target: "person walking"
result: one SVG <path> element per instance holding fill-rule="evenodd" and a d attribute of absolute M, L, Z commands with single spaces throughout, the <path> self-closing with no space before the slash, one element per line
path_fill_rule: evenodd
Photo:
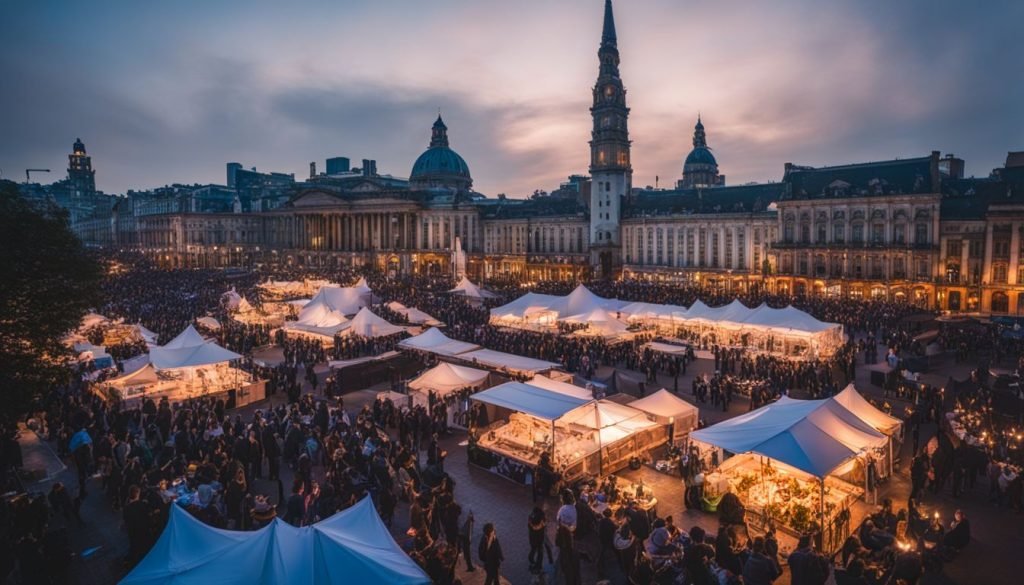
<path fill-rule="evenodd" d="M 504 559 L 500 543 L 497 537 L 496 530 L 492 523 L 486 523 L 483 528 L 483 532 L 479 546 L 478 554 L 480 560 L 484 566 L 485 574 L 485 578 L 484 585 L 500 585 L 500 566 Z"/>
<path fill-rule="evenodd" d="M 465 557 L 468 572 L 474 572 L 475 568 L 473 564 L 471 550 L 471 543 L 475 519 L 472 510 L 469 510 L 465 519 L 460 526 L 459 533 L 459 546 L 461 554 Z"/>

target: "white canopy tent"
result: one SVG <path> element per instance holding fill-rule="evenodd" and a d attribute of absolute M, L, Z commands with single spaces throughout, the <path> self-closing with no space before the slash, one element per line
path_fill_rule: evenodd
<path fill-rule="evenodd" d="M 658 342 L 649 342 L 641 346 L 656 352 L 677 356 L 687 355 L 689 351 L 689 347 Z"/>
<path fill-rule="evenodd" d="M 220 323 L 216 319 L 212 317 L 207 316 L 203 316 L 196 319 L 196 323 L 212 331 L 219 331 L 221 327 Z"/>
<path fill-rule="evenodd" d="M 221 295 L 221 303 L 227 310 L 234 310 L 238 308 L 242 298 L 233 286 L 230 290 Z"/>
<path fill-rule="evenodd" d="M 591 390 L 567 383 L 558 381 L 546 376 L 537 375 L 528 381 L 527 384 L 585 400 L 593 400 L 593 393 Z"/>
<path fill-rule="evenodd" d="M 357 313 L 360 309 L 369 305 L 369 291 L 353 287 L 344 288 L 336 286 L 325 286 L 320 288 L 311 300 L 310 303 L 316 302 L 318 298 L 325 303 L 332 309 L 344 315 L 352 315 Z"/>
<path fill-rule="evenodd" d="M 433 391 L 442 397 L 453 392 L 469 387 L 478 387 L 485 383 L 490 374 L 488 371 L 456 365 L 445 362 L 440 363 L 408 383 L 410 389 L 426 392 Z"/>
<path fill-rule="evenodd" d="M 592 401 L 524 383 L 511 381 L 472 395 L 472 399 L 477 401 L 512 410 L 525 413 L 540 419 L 553 422 L 568 413 Z"/>
<path fill-rule="evenodd" d="M 400 348 L 427 352 L 449 357 L 455 356 L 479 349 L 481 347 L 471 343 L 449 339 L 440 329 L 431 328 L 418 335 L 403 340 L 397 344 Z"/>
<path fill-rule="evenodd" d="M 355 284 L 350 288 L 355 290 L 363 295 L 368 295 L 372 293 L 372 290 L 369 286 L 365 278 L 361 276 Z"/>
<path fill-rule="evenodd" d="M 431 582 L 428 576 L 396 543 L 381 520 L 370 498 L 365 498 L 357 504 L 309 527 L 297 528 L 277 519 L 260 530 L 243 532 L 223 530 L 205 525 L 179 506 L 172 505 L 168 523 L 157 542 L 146 556 L 120 583 L 124 585 L 163 585 L 219 583 L 228 584 L 269 583 L 309 584 L 383 583 L 405 585 L 426 585 Z"/>
<path fill-rule="evenodd" d="M 455 288 L 448 291 L 449 293 L 460 294 L 468 298 L 481 299 L 486 299 L 497 298 L 497 295 L 489 291 L 480 288 L 469 280 L 464 275 Z"/>
<path fill-rule="evenodd" d="M 421 325 L 439 326 L 444 324 L 425 312 L 418 309 L 408 307 L 396 301 L 392 301 L 386 305 L 388 309 L 404 316 L 409 323 Z"/>
<path fill-rule="evenodd" d="M 560 364 L 487 349 L 481 349 L 457 355 L 458 359 L 481 364 L 494 368 L 534 374 L 561 367 Z"/>
<path fill-rule="evenodd" d="M 898 433 L 903 424 L 901 420 L 883 412 L 871 404 L 855 389 L 854 384 L 850 383 L 845 389 L 832 398 L 862 420 L 880 432 L 891 436 Z"/>
<path fill-rule="evenodd" d="M 643 398 L 631 402 L 627 405 L 650 415 L 658 422 L 666 425 L 670 424 L 674 425 L 673 432 L 673 438 L 685 436 L 697 427 L 699 415 L 699 409 L 694 405 L 686 401 L 665 389 L 660 390 Z"/>
<path fill-rule="evenodd" d="M 535 293 L 528 293 L 506 305 L 491 310 L 491 321 L 498 324 L 513 325 L 533 324 L 550 325 L 574 316 L 586 315 L 597 309 L 603 309 L 614 314 L 629 303 L 613 299 L 607 299 L 597 296 L 581 284 L 565 297 Z"/>
<path fill-rule="evenodd" d="M 343 330 L 341 335 L 348 335 L 353 334 L 368 337 L 382 337 L 392 335 L 406 331 L 405 327 L 394 325 L 373 313 L 369 308 L 363 307 Z"/>
<path fill-rule="evenodd" d="M 150 361 L 156 369 L 174 369 L 203 366 L 222 363 L 241 358 L 242 356 L 224 348 L 211 341 L 205 341 L 193 327 L 191 325 L 168 344 L 152 348 L 150 352 Z"/>
<path fill-rule="evenodd" d="M 626 332 L 628 328 L 626 324 L 612 316 L 603 308 L 597 307 L 586 313 L 565 318 L 564 321 L 569 323 L 584 324 L 588 325 L 588 331 L 600 335 L 618 335 Z"/>
<path fill-rule="evenodd" d="M 283 330 L 288 331 L 317 335 L 333 339 L 335 335 L 348 325 L 349 321 L 342 312 L 333 307 L 325 295 L 318 295 L 301 309 L 297 321 L 284 323 Z"/>

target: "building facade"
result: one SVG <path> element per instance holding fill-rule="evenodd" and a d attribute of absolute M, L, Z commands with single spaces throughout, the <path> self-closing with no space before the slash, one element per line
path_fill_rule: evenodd
<path fill-rule="evenodd" d="M 353 169 L 347 157 L 334 157 L 325 164 L 327 171 L 296 182 L 291 174 L 246 172 L 239 163 L 228 163 L 227 185 L 177 185 L 118 198 L 110 213 L 78 218 L 75 228 L 90 243 L 140 249 L 167 266 L 366 266 L 391 274 L 453 274 L 464 252 L 466 272 L 473 278 L 530 281 L 620 277 L 696 283 L 726 291 L 763 289 L 781 294 L 883 299 L 915 303 L 940 310 L 1024 314 L 1024 153 L 1010 153 L 1004 166 L 983 179 L 963 178 L 963 160 L 934 152 L 925 157 L 825 167 L 786 164 L 781 182 L 726 186 L 700 116 L 675 189 L 633 189 L 629 117 L 611 1 L 605 2 L 598 56 L 599 69 L 592 93 L 589 175 L 574 175 L 549 194 L 538 190 L 529 199 L 491 198 L 475 192 L 469 163 L 453 149 L 448 127 L 439 115 L 433 124 L 426 150 L 413 162 L 408 178 L 379 174 L 372 159 Z M 68 175 L 84 187 L 93 173 L 83 145 L 75 144 Z"/>

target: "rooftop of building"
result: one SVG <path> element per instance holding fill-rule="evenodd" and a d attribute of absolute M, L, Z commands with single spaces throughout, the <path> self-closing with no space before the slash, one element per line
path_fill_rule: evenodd
<path fill-rule="evenodd" d="M 839 197 L 861 197 L 887 195 L 923 194 L 939 192 L 938 152 L 934 152 L 929 156 L 914 158 L 820 167 L 803 166 L 787 163 L 783 181 L 790 184 L 789 199 L 801 199 Z"/>
<path fill-rule="evenodd" d="M 624 217 L 645 217 L 675 215 L 737 213 L 745 214 L 768 211 L 768 207 L 771 203 L 780 199 L 787 191 L 788 185 L 784 183 L 763 183 L 723 187 L 667 190 L 641 190 L 624 208 Z"/>

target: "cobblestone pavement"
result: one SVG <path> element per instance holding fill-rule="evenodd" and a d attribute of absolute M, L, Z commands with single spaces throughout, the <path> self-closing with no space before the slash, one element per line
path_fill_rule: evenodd
<path fill-rule="evenodd" d="M 975 489 L 956 501 L 946 492 L 927 496 L 924 503 L 948 519 L 958 507 L 966 511 L 972 522 L 973 541 L 961 557 L 946 565 L 942 574 L 927 575 L 923 584 L 997 585 L 1022 582 L 1015 576 L 1024 575 L 1024 555 L 1015 554 L 1024 542 L 1024 517 L 1015 512 L 998 508 L 987 501 L 987 481 L 982 477 Z M 484 522 L 492 522 L 496 525 L 506 558 L 502 571 L 509 584 L 526 585 L 534 582 L 527 569 L 526 518 L 533 506 L 529 489 L 469 464 L 466 459 L 465 435 L 457 434 L 442 440 L 449 455 L 444 468 L 456 480 L 456 495 L 464 509 L 472 509 L 476 517 L 474 549 Z M 55 518 L 55 527 L 66 525 L 76 556 L 71 569 L 73 585 L 114 584 L 125 572 L 122 559 L 128 549 L 119 513 L 113 511 L 103 497 L 96 479 L 90 481 L 90 493 L 82 507 L 83 525 Z M 656 491 L 659 515 L 673 514 L 677 524 L 687 529 L 698 524 L 708 530 L 717 530 L 717 517 L 697 511 L 683 510 L 681 488 L 677 479 L 647 468 L 621 473 L 629 479 L 641 478 Z M 905 445 L 901 463 L 894 479 L 884 486 L 879 497 L 890 497 L 900 506 L 904 505 L 909 491 L 909 445 Z M 926 381 L 942 385 L 950 375 L 963 379 L 971 368 L 967 365 L 949 363 L 926 375 Z M 742 398 L 734 401 L 727 413 L 701 405 L 701 415 L 711 423 L 748 411 L 748 402 Z M 693 376 L 712 371 L 713 362 L 699 359 L 680 380 L 680 395 L 690 400 L 689 388 Z M 354 410 L 373 399 L 377 390 L 366 390 L 345 395 L 346 408 Z M 393 532 L 400 539 L 408 526 L 408 505 L 403 503 L 396 511 Z M 880 397 L 881 390 L 869 384 L 870 372 L 858 366 L 857 387 L 863 392 Z M 483 570 L 465 574 L 465 563 L 459 559 L 460 576 L 467 585 L 483 583 Z M 583 568 L 583 583 L 596 583 L 596 566 L 585 562 Z M 69 468 L 52 479 L 75 486 L 74 470 Z M 264 481 L 257 489 L 276 498 L 276 486 Z M 552 520 L 558 504 L 552 499 L 541 503 Z M 935 432 L 935 424 L 922 426 L 921 440 L 922 444 Z M 30 491 L 48 491 L 51 481 L 42 481 L 29 486 Z M 625 579 L 613 569 L 610 581 L 615 584 L 625 583 Z M 905 404 L 894 398 L 891 403 L 898 412 Z M 790 582 L 786 571 L 777 583 L 783 585 Z M 671 388 L 672 379 L 660 379 L 664 386 Z M 290 472 L 283 469 L 283 478 L 288 486 Z M 582 546 L 597 546 L 585 541 Z"/>

